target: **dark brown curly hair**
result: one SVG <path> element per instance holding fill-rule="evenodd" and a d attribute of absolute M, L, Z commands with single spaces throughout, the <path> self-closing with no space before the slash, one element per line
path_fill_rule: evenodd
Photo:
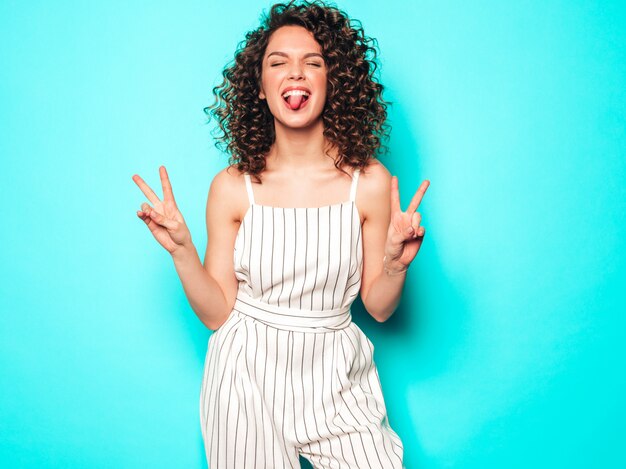
<path fill-rule="evenodd" d="M 335 146 L 338 155 L 334 164 L 340 171 L 346 165 L 356 168 L 365 167 L 381 148 L 388 151 L 381 139 L 389 139 L 390 126 L 386 123 L 388 102 L 382 99 L 383 86 L 373 77 L 376 71 L 377 40 L 365 36 L 360 21 L 347 18 L 347 14 L 319 0 L 273 4 L 268 14 L 261 16 L 261 27 L 247 33 L 245 40 L 239 43 L 234 60 L 222 71 L 223 83 L 213 88 L 215 103 L 204 109 L 205 114 L 216 119 L 220 131 L 215 144 L 221 150 L 230 153 L 229 164 L 253 175 L 260 181 L 259 175 L 265 168 L 265 158 L 275 140 L 274 118 L 265 100 L 259 98 L 263 57 L 271 34 L 283 25 L 299 25 L 310 31 L 320 45 L 327 68 L 327 97 L 322 114 L 325 138 L 328 143 L 325 153 Z"/>

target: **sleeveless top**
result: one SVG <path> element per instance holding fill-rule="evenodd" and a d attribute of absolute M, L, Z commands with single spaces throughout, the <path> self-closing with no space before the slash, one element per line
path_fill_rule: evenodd
<path fill-rule="evenodd" d="M 318 207 L 295 207 L 287 208 L 255 204 L 249 173 L 244 175 L 250 205 L 241 223 L 235 240 L 234 259 L 235 275 L 238 281 L 238 304 L 254 303 L 257 309 L 266 306 L 277 314 L 297 310 L 311 312 L 312 320 L 316 316 L 324 317 L 338 311 L 349 316 L 349 310 L 360 289 L 362 269 L 362 228 L 355 200 L 359 169 L 353 172 L 349 201 Z M 345 319 L 342 324 L 333 327 L 343 327 L 347 325 Z"/>

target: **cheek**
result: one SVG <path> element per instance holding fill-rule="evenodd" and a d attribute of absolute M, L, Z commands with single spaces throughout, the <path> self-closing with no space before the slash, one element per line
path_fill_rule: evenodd
<path fill-rule="evenodd" d="M 261 76 L 261 85 L 265 91 L 269 91 L 274 85 L 282 79 L 276 72 L 269 70 L 263 72 Z"/>
<path fill-rule="evenodd" d="M 271 78 L 267 75 L 269 74 L 263 74 L 261 77 L 261 85 L 263 88 L 264 89 L 268 89 L 270 85 L 271 81 Z"/>
<path fill-rule="evenodd" d="M 317 83 L 316 84 L 318 89 L 322 90 L 322 92 L 324 99 L 325 100 L 328 94 L 328 84 L 326 75 L 324 74 L 319 77 L 316 81 Z"/>

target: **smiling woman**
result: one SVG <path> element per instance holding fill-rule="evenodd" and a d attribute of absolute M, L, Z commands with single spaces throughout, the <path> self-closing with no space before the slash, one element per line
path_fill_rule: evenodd
<path fill-rule="evenodd" d="M 283 91 L 281 95 L 291 110 L 298 110 L 304 106 L 311 94 L 311 89 L 301 86 L 288 86 Z M 274 68 L 290 66 L 290 54 L 279 51 L 275 51 L 267 54 L 267 61 L 270 68 Z M 321 69 L 325 67 L 322 55 L 315 52 L 310 52 L 303 55 L 302 59 L 306 62 L 300 67 L 304 68 L 311 67 Z M 296 29 L 286 27 L 281 29 L 287 33 L 291 32 L 292 36 L 296 36 L 299 34 L 309 35 L 308 31 L 304 28 Z M 280 38 L 279 32 L 272 37 L 275 43 L 278 35 Z M 260 98 L 265 99 L 264 93 L 260 93 Z M 317 60 L 310 59 L 313 57 L 319 58 Z M 279 56 L 283 60 L 276 60 Z"/>
<path fill-rule="evenodd" d="M 350 308 L 359 292 L 366 310 L 379 322 L 385 321 L 398 305 L 408 267 L 419 251 L 425 233 L 417 209 L 430 182 L 424 180 L 405 212 L 400 209 L 398 182 L 376 158 L 386 128 L 386 105 L 382 97 L 383 87 L 373 78 L 375 51 L 369 38 L 341 11 L 319 2 L 275 4 L 261 26 L 249 34 L 233 65 L 224 70 L 224 83 L 214 89 L 216 104 L 204 110 L 216 119 L 223 133 L 219 141 L 231 155 L 231 164 L 214 177 L 209 191 L 206 214 L 208 239 L 203 266 L 175 201 L 165 167 L 160 168 L 164 197 L 161 201 L 138 175 L 133 178 L 155 207 L 144 204 L 138 216 L 144 220 L 157 240 L 170 252 L 192 308 L 204 324 L 214 331 L 209 340 L 200 397 L 201 426 L 209 468 L 297 468 L 301 454 L 316 467 L 403 469 L 403 444 L 389 422 L 371 341 L 352 320 Z"/>
<path fill-rule="evenodd" d="M 280 28 L 270 37 L 263 62 L 259 98 L 267 101 L 267 105 L 275 120 L 275 132 L 282 132 L 285 126 L 290 124 L 299 128 L 317 125 L 323 131 L 322 113 L 326 100 L 327 70 L 321 52 L 321 46 L 306 28 L 296 25 L 288 25 Z M 297 112 L 306 107 L 308 113 L 298 112 L 297 117 L 292 113 L 280 112 L 286 109 Z M 289 124 L 284 119 L 289 119 Z"/>

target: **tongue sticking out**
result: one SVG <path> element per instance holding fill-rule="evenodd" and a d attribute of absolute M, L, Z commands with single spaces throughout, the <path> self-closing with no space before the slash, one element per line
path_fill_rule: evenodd
<path fill-rule="evenodd" d="M 292 95 L 287 98 L 287 101 L 289 105 L 292 110 L 296 110 L 299 109 L 303 101 L 303 95 Z"/>

